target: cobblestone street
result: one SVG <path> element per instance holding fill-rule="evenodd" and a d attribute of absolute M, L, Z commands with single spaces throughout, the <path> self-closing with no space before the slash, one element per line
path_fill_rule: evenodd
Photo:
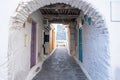
<path fill-rule="evenodd" d="M 42 70 L 32 79 L 35 80 L 88 80 L 83 72 L 79 66 L 76 62 L 72 57 L 68 55 L 68 52 L 66 48 L 64 47 L 58 47 L 50 57 L 44 62 L 42 66 Z"/>

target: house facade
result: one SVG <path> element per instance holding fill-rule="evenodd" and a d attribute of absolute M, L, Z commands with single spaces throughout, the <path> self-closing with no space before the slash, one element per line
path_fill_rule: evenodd
<path fill-rule="evenodd" d="M 70 20 L 66 20 L 62 18 L 67 26 L 68 45 L 68 49 L 71 55 L 78 59 L 85 70 L 92 80 L 118 80 L 119 78 L 120 77 L 116 75 L 120 72 L 116 72 L 116 70 L 119 70 L 120 66 L 118 61 L 119 59 L 119 39 L 117 35 L 119 34 L 119 21 L 112 21 L 111 18 L 115 20 L 114 15 L 115 14 L 114 7 L 116 1 L 102 0 L 101 1 L 85 0 L 45 0 L 16 0 L 12 2 L 8 1 L 8 2 L 1 1 L 3 2 L 1 9 L 3 12 L 2 11 L 1 21 L 0 23 L 2 26 L 0 33 L 1 38 L 0 42 L 1 46 L 0 53 L 0 80 L 25 80 L 32 68 L 40 62 L 44 62 L 45 56 L 50 54 L 55 48 L 55 39 L 54 28 L 49 25 L 55 21 L 61 22 L 59 21 L 61 20 L 56 20 L 49 18 L 49 16 L 45 14 L 44 10 L 50 10 L 49 7 L 53 8 L 57 12 L 56 8 L 59 10 L 60 7 L 67 8 L 70 10 L 71 8 L 75 10 L 74 12 L 75 16 L 74 16 L 75 20 L 73 20 L 73 15 L 69 17 L 72 19 Z M 46 15 L 48 20 L 47 26 L 44 22 Z M 110 11 L 113 9 L 114 13 Z M 51 7 L 51 6 L 55 6 L 56 7 Z M 66 16 L 68 15 L 70 14 L 66 14 Z M 68 9 L 63 9 L 66 10 Z M 60 16 L 61 17 L 64 15 Z"/>

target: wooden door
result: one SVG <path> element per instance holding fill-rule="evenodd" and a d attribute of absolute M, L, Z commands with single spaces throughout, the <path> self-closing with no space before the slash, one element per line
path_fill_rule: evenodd
<path fill-rule="evenodd" d="M 32 68 L 35 64 L 36 66 L 36 24 L 33 20 L 32 22 L 32 26 L 31 35 L 31 62 L 30 67 Z"/>
<path fill-rule="evenodd" d="M 52 52 L 55 48 L 55 32 L 56 31 L 52 30 Z"/>
<path fill-rule="evenodd" d="M 82 50 L 82 31 L 81 27 L 78 31 L 78 56 L 80 61 L 82 62 L 83 58 L 82 60 L 83 57 Z"/>

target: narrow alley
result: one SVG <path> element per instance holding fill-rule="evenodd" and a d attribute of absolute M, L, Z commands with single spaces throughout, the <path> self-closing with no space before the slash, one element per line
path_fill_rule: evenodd
<path fill-rule="evenodd" d="M 109 76 L 110 76 L 110 65 L 109 42 L 109 30 L 108 32 L 106 21 L 104 20 L 104 16 L 98 11 L 94 5 L 93 7 L 90 0 L 90 2 L 85 0 L 22 0 L 18 5 L 15 10 L 15 11 L 14 15 L 11 15 L 9 30 L 8 50 L 8 54 L 6 54 L 6 59 L 5 57 L 7 67 L 5 69 L 7 72 L 7 74 L 3 74 L 8 76 L 7 79 L 0 79 L 1 80 L 56 80 L 107 80 L 111 80 Z"/>
<path fill-rule="evenodd" d="M 88 80 L 84 73 L 83 72 L 80 67 L 76 62 L 70 55 L 69 57 L 68 50 L 64 47 L 57 47 L 56 49 L 50 57 L 44 62 L 42 66 L 42 70 L 32 79 L 35 80 Z"/>

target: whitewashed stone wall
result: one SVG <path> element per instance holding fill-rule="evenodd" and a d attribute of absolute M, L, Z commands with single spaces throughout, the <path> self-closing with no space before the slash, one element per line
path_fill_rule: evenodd
<path fill-rule="evenodd" d="M 85 69 L 86 69 L 93 80 L 111 80 L 110 75 L 109 68 L 110 70 L 110 54 L 107 52 L 109 52 L 108 43 L 109 42 L 108 39 L 109 39 L 108 36 L 108 32 L 103 30 L 99 27 L 98 26 L 93 24 L 89 26 L 86 22 L 83 26 L 82 33 L 82 37 L 83 53 L 83 63 L 82 63 Z M 101 26 L 107 26 L 104 23 L 104 21 Z"/>
<path fill-rule="evenodd" d="M 10 30 L 10 34 L 9 49 L 10 53 L 9 51 L 9 80 L 24 80 L 28 73 L 29 73 L 30 69 L 30 55 L 31 51 L 30 53 L 31 49 L 30 50 L 31 46 L 31 22 L 27 21 L 25 23 L 25 28 L 17 29 L 15 29 L 11 28 Z M 39 53 L 41 57 L 40 56 L 41 61 L 43 59 L 41 59 L 43 55 L 42 48 L 41 49 L 42 45 L 42 26 L 43 28 L 42 21 L 42 17 L 39 11 L 36 11 L 36 12 L 30 15 L 30 19 L 31 17 L 33 21 L 34 20 L 37 24 L 37 44 L 38 42 L 37 49 L 37 56 L 38 54 Z M 25 35 L 27 35 L 26 40 L 27 44 L 26 42 L 25 44 Z M 24 45 L 26 44 L 26 46 Z"/>
<path fill-rule="evenodd" d="M 9 46 L 9 67 L 8 65 L 9 71 L 9 78 L 7 79 L 12 80 L 23 80 L 24 78 L 27 74 L 30 69 L 30 48 L 31 32 L 31 24 L 27 22 L 24 24 L 28 25 L 24 27 L 26 28 L 18 29 L 12 29 L 11 27 L 10 31 Z M 26 48 L 24 43 L 25 37 L 25 35 L 27 35 L 27 38 L 28 42 Z M 14 37 L 13 35 L 14 33 Z"/>
<path fill-rule="evenodd" d="M 94 29 L 87 28 L 89 29 L 85 29 L 82 31 L 87 30 L 88 30 L 89 31 L 82 35 L 84 35 L 83 40 L 83 41 L 85 40 L 87 41 L 82 43 L 85 43 L 83 47 L 84 47 L 83 52 L 84 54 L 84 60 L 83 64 L 85 68 L 88 72 L 93 80 L 110 80 L 109 77 L 110 77 L 108 73 L 109 73 L 109 59 L 108 42 L 108 37 L 107 28 L 105 24 L 104 25 L 104 20 L 102 16 L 94 7 L 90 5 L 88 1 L 78 0 L 45 0 L 31 0 L 29 1 L 25 1 L 21 2 L 16 11 L 16 12 L 11 21 L 11 27 L 19 29 L 23 26 L 23 24 L 27 19 L 28 16 L 35 11 L 41 7 L 45 6 L 46 5 L 57 3 L 63 3 L 71 5 L 73 7 L 79 8 L 80 9 L 92 19 L 94 26 L 91 27 Z M 11 49 L 11 54 L 15 55 L 13 51 L 15 50 Z M 11 36 L 15 37 L 15 35 L 13 33 Z M 93 45 L 92 50 L 90 47 Z M 85 49 L 88 48 L 88 51 L 84 49 Z M 90 43 L 92 43 L 93 41 L 94 45 Z M 92 27 L 96 27 L 95 29 Z M 95 41 L 96 43 L 96 44 L 94 43 Z M 89 53 L 90 51 L 91 53 L 91 54 Z M 99 68 L 99 69 L 96 68 L 100 67 Z M 99 32 L 98 34 L 96 33 Z M 11 46 L 10 48 L 12 48 Z M 14 29 L 13 30 L 14 32 Z M 98 51 L 100 52 L 97 52 Z M 99 75 L 96 75 L 97 74 Z"/>
<path fill-rule="evenodd" d="M 110 65 L 110 56 L 108 44 L 109 44 L 109 34 L 107 29 L 105 28 L 102 29 L 100 26 L 106 26 L 104 21 L 100 24 L 99 25 L 95 24 L 92 20 L 92 24 L 90 25 L 89 26 L 87 21 L 85 21 L 84 25 L 82 27 L 82 42 L 83 56 L 83 60 L 82 65 L 88 73 L 93 80 L 111 80 Z M 78 35 L 77 31 L 78 27 L 81 27 L 81 25 L 79 25 L 79 23 L 78 24 L 79 26 L 72 24 L 70 27 L 71 34 L 70 38 L 71 42 L 71 53 L 72 55 L 77 57 L 78 53 L 78 48 L 77 50 L 78 46 L 77 43 L 76 45 Z M 80 22 L 82 22 L 79 20 L 83 19 L 84 14 L 81 14 L 79 18 L 78 17 L 78 22 Z M 77 51 L 76 51 L 77 53 L 75 53 L 75 51 L 76 49 Z"/>

